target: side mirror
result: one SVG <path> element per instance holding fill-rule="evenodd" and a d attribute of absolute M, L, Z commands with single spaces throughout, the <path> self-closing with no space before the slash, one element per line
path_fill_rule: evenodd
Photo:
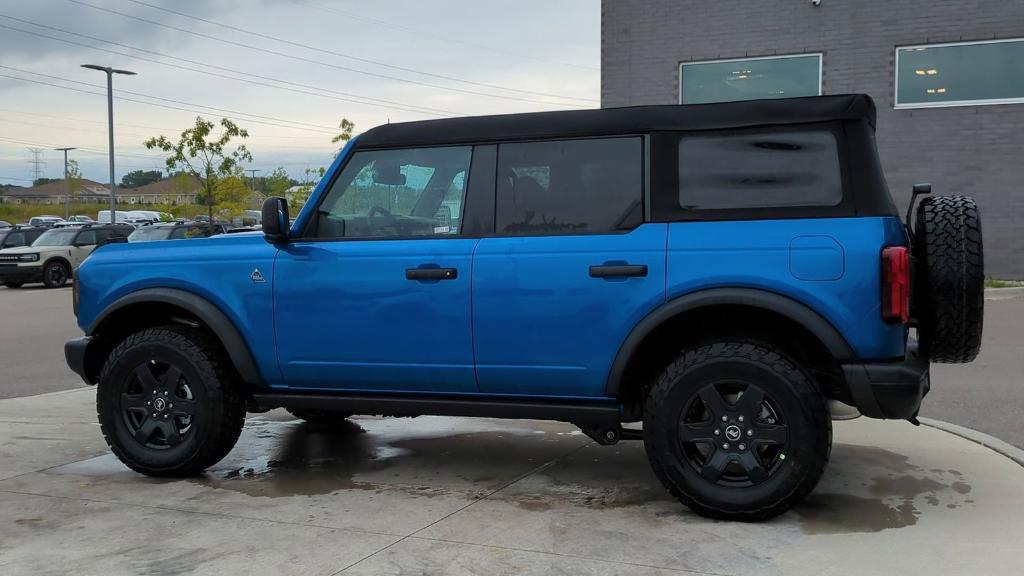
<path fill-rule="evenodd" d="M 288 240 L 290 221 L 288 204 L 286 199 L 278 197 L 271 197 L 264 201 L 261 212 L 262 216 L 263 229 L 266 241 L 273 243 L 284 242 Z"/>

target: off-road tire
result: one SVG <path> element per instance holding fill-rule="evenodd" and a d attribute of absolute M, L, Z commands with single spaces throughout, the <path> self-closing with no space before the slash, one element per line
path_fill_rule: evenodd
<path fill-rule="evenodd" d="M 931 361 L 943 363 L 964 363 L 973 361 L 980 351 L 983 327 L 984 291 L 984 270 L 982 228 L 977 206 L 972 198 L 964 196 L 928 197 L 921 201 L 917 212 L 913 252 L 916 268 L 913 312 L 917 321 L 921 350 Z"/>
<path fill-rule="evenodd" d="M 101 370 L 97 393 L 97 412 L 103 435 L 112 452 L 129 468 L 145 475 L 161 477 L 176 477 L 196 475 L 225 457 L 237 442 L 244 424 L 245 406 L 241 383 L 230 366 L 218 342 L 203 330 L 180 325 L 168 325 L 143 330 L 128 337 L 113 349 Z M 194 396 L 196 414 L 191 433 L 178 445 L 162 450 L 151 449 L 135 440 L 122 414 L 121 395 L 139 364 L 158 358 L 171 358 L 186 380 Z"/>
<path fill-rule="evenodd" d="M 669 492 L 696 513 L 710 518 L 743 521 L 761 521 L 785 512 L 811 492 L 820 479 L 829 459 L 832 435 L 831 422 L 824 397 L 805 371 L 784 355 L 763 344 L 730 341 L 714 343 L 682 351 L 661 373 L 649 388 L 644 411 L 644 443 L 653 471 Z M 722 486 L 705 478 L 686 457 L 680 435 L 681 417 L 696 393 L 725 381 L 747 381 L 756 385 L 782 409 L 789 431 L 782 459 L 776 457 L 774 470 L 759 483 L 745 486 Z M 712 421 L 717 423 L 721 416 L 712 414 Z M 738 460 L 730 459 L 731 467 Z"/>
<path fill-rule="evenodd" d="M 335 412 L 324 410 L 316 410 L 290 409 L 286 410 L 295 417 L 310 423 L 317 424 L 335 424 L 344 421 L 352 415 L 345 413 Z"/>
<path fill-rule="evenodd" d="M 60 261 L 54 261 L 48 262 L 44 265 L 42 273 L 43 283 L 45 287 L 50 289 L 62 287 L 66 285 L 69 278 L 70 278 L 71 272 L 67 265 Z"/>
<path fill-rule="evenodd" d="M 24 283 L 22 282 L 17 281 L 14 281 L 10 282 L 5 282 L 4 284 L 7 288 L 14 289 L 20 288 L 22 287 Z"/>

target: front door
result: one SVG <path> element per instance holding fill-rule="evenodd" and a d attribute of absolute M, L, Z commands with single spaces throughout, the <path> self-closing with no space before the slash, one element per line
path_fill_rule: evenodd
<path fill-rule="evenodd" d="M 355 152 L 327 192 L 301 238 L 292 241 L 279 252 L 274 269 L 275 320 L 279 363 L 285 384 L 291 388 L 363 391 L 407 391 L 457 393 L 476 392 L 470 320 L 470 289 L 472 254 L 478 239 L 461 238 L 458 224 L 471 156 L 471 147 L 453 147 Z"/>

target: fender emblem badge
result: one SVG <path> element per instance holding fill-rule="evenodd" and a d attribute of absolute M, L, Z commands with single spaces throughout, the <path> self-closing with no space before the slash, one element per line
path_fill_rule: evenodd
<path fill-rule="evenodd" d="M 257 283 L 265 283 L 266 279 L 258 268 L 254 268 L 254 269 L 250 276 L 252 282 Z"/>

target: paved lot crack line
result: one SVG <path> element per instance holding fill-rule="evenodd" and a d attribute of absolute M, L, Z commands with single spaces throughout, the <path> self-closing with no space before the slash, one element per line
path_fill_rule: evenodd
<path fill-rule="evenodd" d="M 499 487 L 455 510 L 388 545 L 355 561 L 331 574 L 331 576 L 336 576 L 347 570 L 380 553 L 451 517 L 513 485 L 524 479 L 548 469 L 564 459 L 569 457 L 594 443 L 588 442 L 580 446 L 570 450 L 564 454 L 534 468 L 516 477 Z"/>
<path fill-rule="evenodd" d="M 176 508 L 172 507 L 103 500 L 97 499 L 55 495 L 4 489 L 0 489 L 0 493 L 75 501 L 126 507 L 130 507 L 175 512 L 221 518 L 233 519 L 301 527 L 306 527 L 333 531 L 382 536 L 401 537 L 401 534 L 363 530 L 310 523 L 294 522 L 255 517 L 219 512 L 209 512 Z"/>

